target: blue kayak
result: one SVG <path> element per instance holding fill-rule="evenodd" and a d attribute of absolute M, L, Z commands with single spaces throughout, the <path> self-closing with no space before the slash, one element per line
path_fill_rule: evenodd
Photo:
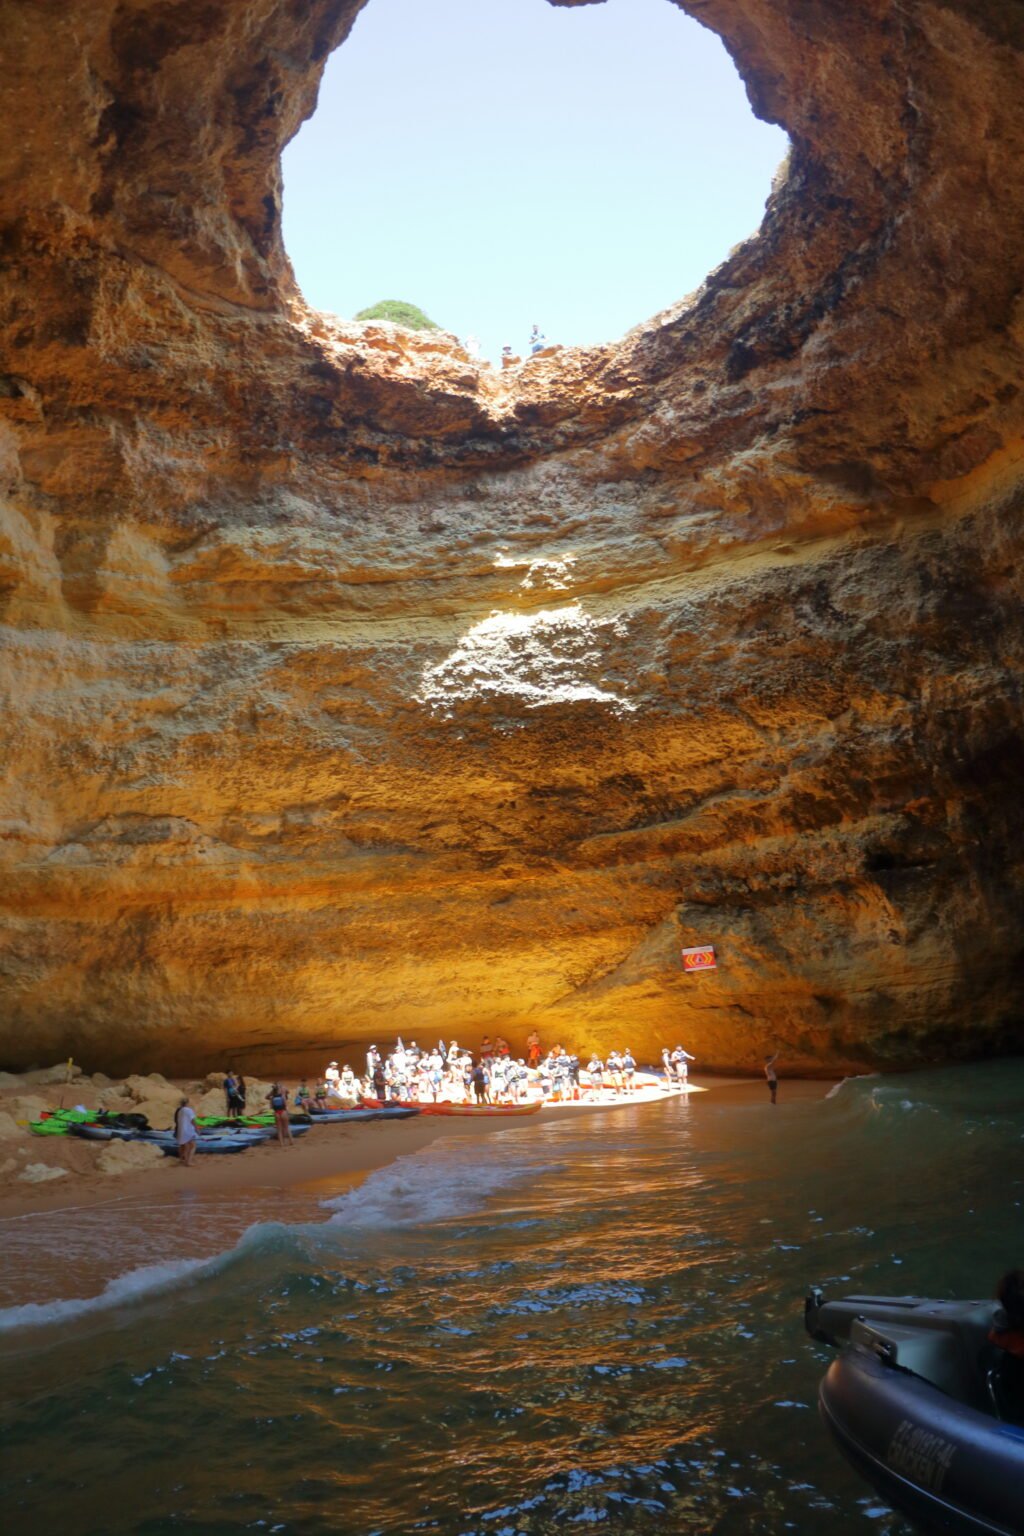
<path fill-rule="evenodd" d="M 196 1153 L 235 1153 L 276 1140 L 276 1130 L 272 1127 L 257 1127 L 253 1128 L 242 1128 L 236 1131 L 200 1131 L 196 1139 Z M 140 1132 L 136 1139 L 160 1147 L 167 1155 L 178 1156 L 178 1146 L 174 1133 L 168 1130 L 158 1131 Z M 291 1131 L 293 1138 L 303 1135 L 313 1127 L 307 1124 L 291 1125 Z"/>
<path fill-rule="evenodd" d="M 417 1113 L 416 1109 L 403 1106 L 383 1106 L 379 1108 L 369 1107 L 322 1111 L 309 1111 L 310 1119 L 313 1124 L 364 1121 L 379 1119 L 395 1119 L 406 1118 Z"/>

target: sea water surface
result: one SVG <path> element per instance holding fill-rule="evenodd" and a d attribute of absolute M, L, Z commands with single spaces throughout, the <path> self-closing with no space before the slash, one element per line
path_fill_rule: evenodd
<path fill-rule="evenodd" d="M 1007 1264 L 1024 1262 L 1022 1140 L 1024 1061 L 1013 1060 L 898 1077 L 849 1080 L 829 1096 L 770 1106 L 762 1091 L 710 1093 L 648 1107 L 544 1117 L 479 1140 L 447 1138 L 378 1172 L 307 1220 L 258 1222 L 217 1258 L 186 1258 L 166 1227 L 146 1266 L 117 1279 L 98 1300 L 73 1301 L 76 1243 L 118 1240 L 116 1212 L 84 1232 L 69 1215 L 70 1256 L 61 1288 L 47 1268 L 44 1302 L 0 1311 L 0 1504 L 9 1528 L 58 1523 L 63 1536 L 270 1531 L 307 1536 L 415 1532 L 494 1536 L 577 1530 L 905 1536 L 908 1528 L 846 1468 L 824 1433 L 813 1404 L 830 1353 L 804 1336 L 801 1299 L 812 1282 L 830 1291 L 985 1296 Z M 43 1252 L 9 1226 L 1 1233 L 7 1266 Z"/>

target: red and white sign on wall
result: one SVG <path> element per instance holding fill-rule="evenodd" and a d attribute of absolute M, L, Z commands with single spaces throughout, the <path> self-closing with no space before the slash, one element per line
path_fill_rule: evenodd
<path fill-rule="evenodd" d="M 682 949 L 683 972 L 693 972 L 717 969 L 716 951 L 712 945 L 702 945 Z"/>

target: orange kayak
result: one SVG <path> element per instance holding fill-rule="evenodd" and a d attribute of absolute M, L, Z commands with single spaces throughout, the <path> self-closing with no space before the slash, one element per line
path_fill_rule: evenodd
<path fill-rule="evenodd" d="M 542 1106 L 542 1100 L 522 1104 L 500 1105 L 485 1105 L 444 1101 L 433 1103 L 405 1101 L 388 1101 L 389 1107 L 415 1109 L 421 1114 L 484 1117 L 508 1117 L 529 1115 L 538 1112 Z M 365 1098 L 360 1102 L 369 1107 L 376 1107 L 380 1101 Z"/>
<path fill-rule="evenodd" d="M 521 1116 L 534 1114 L 542 1108 L 542 1100 L 533 1102 L 507 1105 L 483 1105 L 463 1103 L 442 1103 L 426 1106 L 420 1105 L 422 1112 L 464 1116 Z"/>

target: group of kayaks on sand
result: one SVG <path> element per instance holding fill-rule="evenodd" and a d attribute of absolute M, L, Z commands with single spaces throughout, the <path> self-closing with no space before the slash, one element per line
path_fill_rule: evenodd
<path fill-rule="evenodd" d="M 514 1058 L 506 1040 L 484 1036 L 476 1052 L 442 1040 L 427 1050 L 399 1040 L 384 1056 L 374 1044 L 366 1053 L 364 1075 L 357 1076 L 351 1065 L 331 1061 L 320 1080 L 311 1084 L 305 1077 L 292 1092 L 283 1081 L 274 1082 L 254 1107 L 252 1089 L 233 1068 L 223 1076 L 224 1115 L 199 1115 L 186 1094 L 182 1096 L 169 1129 L 153 1129 L 140 1114 L 79 1111 L 52 1111 L 32 1128 L 42 1134 L 70 1134 L 98 1140 L 134 1140 L 153 1143 L 188 1167 L 197 1152 L 235 1152 L 274 1138 L 285 1147 L 317 1124 L 406 1117 L 415 1114 L 466 1116 L 517 1116 L 535 1113 L 545 1105 L 628 1103 L 640 1088 L 649 1091 L 659 1083 L 653 1074 L 640 1072 L 630 1049 L 609 1052 L 605 1058 L 593 1053 L 586 1063 L 557 1044 L 545 1052 L 536 1033 L 529 1037 L 526 1057 Z M 664 1073 L 661 1086 L 667 1089 L 685 1088 L 692 1055 L 679 1046 L 662 1051 Z"/>

